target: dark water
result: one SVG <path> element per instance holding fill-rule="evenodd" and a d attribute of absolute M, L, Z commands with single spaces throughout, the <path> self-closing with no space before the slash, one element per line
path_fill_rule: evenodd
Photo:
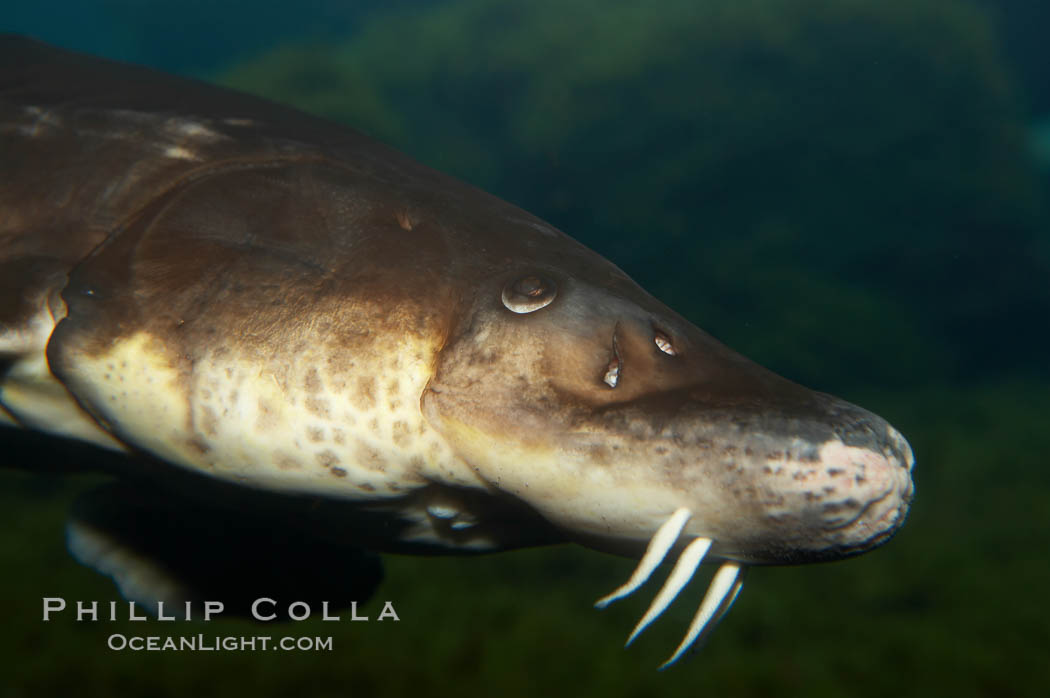
<path fill-rule="evenodd" d="M 700 583 L 627 652 L 620 645 L 649 597 L 598 614 L 589 604 L 628 575 L 632 563 L 572 547 L 463 559 L 386 558 L 387 579 L 368 608 L 374 618 L 385 598 L 397 603 L 401 623 L 305 622 L 272 634 L 334 636 L 334 652 L 116 653 L 105 648 L 109 633 L 138 631 L 133 623 L 40 622 L 40 597 L 116 599 L 111 583 L 68 560 L 61 532 L 69 502 L 99 479 L 0 470 L 0 552 L 3 558 L 0 695 L 445 695 L 805 695 L 1044 695 L 1050 682 L 1050 562 L 1050 363 L 1050 52 L 1042 47 L 1050 14 L 1041 3 L 830 0 L 615 2 L 363 2 L 308 0 L 294 5 L 111 0 L 3 9 L 0 29 L 30 33 L 54 43 L 222 82 L 342 121 L 533 211 L 613 260 L 655 295 L 731 346 L 792 379 L 863 404 L 898 426 L 915 447 L 917 494 L 910 521 L 885 549 L 831 566 L 754 569 L 735 608 L 699 656 L 667 673 L 652 671 L 676 644 L 703 589 Z M 212 634 L 258 633 L 258 628 L 231 621 L 193 627 Z"/>

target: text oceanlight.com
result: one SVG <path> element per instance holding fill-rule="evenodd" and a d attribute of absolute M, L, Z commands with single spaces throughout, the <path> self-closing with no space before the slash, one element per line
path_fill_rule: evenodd
<path fill-rule="evenodd" d="M 244 652 L 265 651 L 330 651 L 334 650 L 332 637 L 299 637 L 285 636 L 275 638 L 271 636 L 227 636 L 215 637 L 202 634 L 179 636 L 153 636 L 127 635 L 117 633 L 109 635 L 106 646 L 112 651 L 240 651 Z"/>

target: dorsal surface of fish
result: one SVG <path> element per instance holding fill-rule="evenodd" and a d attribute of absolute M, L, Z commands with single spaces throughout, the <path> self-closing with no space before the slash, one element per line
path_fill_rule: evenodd
<path fill-rule="evenodd" d="M 679 562 L 636 633 L 663 610 L 705 557 L 723 562 L 676 659 L 733 602 L 744 566 L 833 559 L 865 551 L 888 539 L 902 523 L 911 497 L 911 449 L 883 419 L 836 398 L 795 385 L 736 354 L 650 296 L 611 263 L 538 218 L 340 126 L 259 99 L 138 68 L 69 53 L 11 36 L 0 42 L 0 414 L 12 425 L 73 437 L 258 491 L 314 495 L 344 506 L 385 512 L 403 525 L 345 534 L 382 549 L 492 550 L 562 540 L 643 558 L 633 579 L 602 603 L 632 592 L 668 554 L 680 550 Z"/>

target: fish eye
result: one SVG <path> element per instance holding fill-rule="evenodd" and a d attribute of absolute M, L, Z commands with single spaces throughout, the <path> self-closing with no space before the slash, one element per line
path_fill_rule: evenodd
<path fill-rule="evenodd" d="M 536 275 L 529 275 L 506 284 L 502 292 L 502 301 L 505 307 L 515 313 L 524 314 L 533 312 L 549 305 L 555 298 L 557 294 L 557 288 L 552 280 Z"/>

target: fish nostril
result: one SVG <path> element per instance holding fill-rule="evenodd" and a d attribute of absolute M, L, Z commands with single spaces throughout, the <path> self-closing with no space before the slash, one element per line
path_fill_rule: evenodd
<path fill-rule="evenodd" d="M 658 330 L 654 330 L 654 343 L 662 352 L 670 356 L 676 356 L 677 352 L 668 336 L 664 333 Z"/>
<path fill-rule="evenodd" d="M 607 367 L 607 369 L 603 377 L 603 381 L 612 388 L 617 387 L 619 381 L 620 369 L 620 358 L 614 354 Z"/>
<path fill-rule="evenodd" d="M 610 388 L 617 388 L 620 378 L 622 363 L 617 339 L 616 330 L 614 330 L 612 340 L 612 355 L 608 363 L 602 379 Z"/>

